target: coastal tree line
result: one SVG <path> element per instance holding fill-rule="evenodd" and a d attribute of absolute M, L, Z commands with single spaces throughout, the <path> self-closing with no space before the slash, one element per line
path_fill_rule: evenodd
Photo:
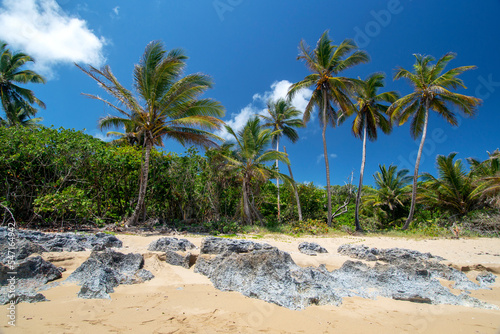
<path fill-rule="evenodd" d="M 498 207 L 499 175 L 497 150 L 485 161 L 470 160 L 469 172 L 454 155 L 437 157 L 438 177 L 427 174 L 419 175 L 419 163 L 426 135 L 430 111 L 436 112 L 453 125 L 457 124 L 456 109 L 468 116 L 475 114 L 482 100 L 454 92 L 465 85 L 458 75 L 475 67 L 465 66 L 444 71 L 455 55 L 450 52 L 439 59 L 418 55 L 412 71 L 397 67 L 394 79 L 407 79 L 414 91 L 401 98 L 397 92 L 383 92 L 385 73 L 374 73 L 364 80 L 340 76 L 342 71 L 369 61 L 369 56 L 348 39 L 335 46 L 325 31 L 313 49 L 301 41 L 298 59 L 304 62 L 310 74 L 290 87 L 287 100 L 268 101 L 268 115 L 250 119 L 242 130 L 237 131 L 223 124 L 224 108 L 220 102 L 200 96 L 214 85 L 210 77 L 201 73 L 184 75 L 187 57 L 181 49 L 166 50 L 161 42 L 150 42 L 135 69 L 133 91 L 122 86 L 109 67 L 77 66 L 100 85 L 114 101 L 91 95 L 86 95 L 103 102 L 119 114 L 104 116 L 98 123 L 102 129 L 117 128 L 125 131 L 109 133 L 121 137 L 109 145 L 75 131 L 49 129 L 39 126 L 35 106 L 45 107 L 30 90 L 20 87 L 19 83 L 44 83 L 43 77 L 22 67 L 33 59 L 22 53 L 11 52 L 3 42 L 0 69 L 2 73 L 1 96 L 5 118 L 1 119 L 0 140 L 2 144 L 0 171 L 5 190 L 0 199 L 24 221 L 58 221 L 84 219 L 100 223 L 127 219 L 127 224 L 134 225 L 153 217 L 168 221 L 176 220 L 210 226 L 221 221 L 226 229 L 237 221 L 245 224 L 311 220 L 317 225 L 353 225 L 355 230 L 363 230 L 361 223 L 408 228 L 413 220 L 431 219 L 440 214 L 465 216 L 471 211 Z M 380 166 L 380 171 L 374 175 L 376 188 L 363 186 L 367 140 L 376 140 L 378 130 L 389 134 L 394 124 L 401 125 L 411 120 L 411 137 L 422 138 L 411 183 L 407 170 L 397 170 L 396 166 Z M 318 112 L 322 133 L 326 170 L 326 190 L 294 182 L 288 155 L 279 146 L 283 135 L 293 142 L 299 140 L 296 130 L 310 120 L 313 112 Z M 327 126 L 335 127 L 352 117 L 352 133 L 363 141 L 359 185 L 331 186 L 326 137 Z M 192 147 L 184 157 L 155 150 L 167 139 L 204 148 L 206 153 L 202 156 Z M 303 88 L 313 88 L 313 93 L 303 115 L 291 105 L 291 99 Z M 232 141 L 222 143 L 212 132 L 223 127 L 233 137 Z M 289 175 L 279 173 L 278 162 L 289 165 Z"/>

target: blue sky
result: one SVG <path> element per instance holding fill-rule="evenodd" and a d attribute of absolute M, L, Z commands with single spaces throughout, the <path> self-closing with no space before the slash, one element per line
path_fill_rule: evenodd
<path fill-rule="evenodd" d="M 212 76 L 217 86 L 206 94 L 222 102 L 227 111 L 224 120 L 236 128 L 253 114 L 261 112 L 266 98 L 282 96 L 290 83 L 299 81 L 308 74 L 304 64 L 296 60 L 300 39 L 313 46 L 327 28 L 333 41 L 340 42 L 346 38 L 352 38 L 371 55 L 371 62 L 349 70 L 343 75 L 364 78 L 370 73 L 382 71 L 388 75 L 385 89 L 407 94 L 412 91 L 405 81 L 392 82 L 394 67 L 400 66 L 410 69 L 414 62 L 413 53 L 429 54 L 438 57 L 451 50 L 459 55 L 448 66 L 478 65 L 478 69 L 461 75 L 469 89 L 462 92 L 485 100 L 476 117 L 469 119 L 461 117 L 460 125 L 454 129 L 437 116 L 431 116 L 428 136 L 420 171 L 435 173 L 435 155 L 457 152 L 459 158 L 474 157 L 482 159 L 487 157 L 486 151 L 492 151 L 499 147 L 500 101 L 499 22 L 500 0 L 485 0 L 480 4 L 468 1 L 393 0 L 385 1 L 362 0 L 336 1 L 191 0 L 187 1 L 161 0 L 148 1 L 2 0 L 0 10 L 0 38 L 8 42 L 12 48 L 26 51 L 37 59 L 36 69 L 49 78 L 47 84 L 30 87 L 48 107 L 38 114 L 44 118 L 43 125 L 78 129 L 95 136 L 103 136 L 97 128 L 97 120 L 111 111 L 98 102 L 84 97 L 81 92 L 106 96 L 93 81 L 73 65 L 91 63 L 97 67 L 107 63 L 125 86 L 131 87 L 133 68 L 150 40 L 162 40 L 167 48 L 184 48 L 189 56 L 187 73 L 203 72 Z M 300 140 L 297 144 L 286 143 L 296 181 L 311 181 L 322 186 L 326 183 L 320 129 L 316 118 L 304 129 L 299 130 Z M 368 145 L 365 183 L 370 184 L 379 164 L 395 164 L 412 170 L 418 144 L 410 138 L 409 125 L 394 128 L 390 136 L 381 135 L 378 141 Z M 361 159 L 361 141 L 352 137 L 349 120 L 340 127 L 327 129 L 327 138 L 333 184 L 343 184 L 351 172 L 358 176 Z M 308 94 L 307 90 L 294 102 L 300 109 L 307 102 Z M 175 143 L 167 142 L 165 149 L 181 153 L 185 150 Z"/>

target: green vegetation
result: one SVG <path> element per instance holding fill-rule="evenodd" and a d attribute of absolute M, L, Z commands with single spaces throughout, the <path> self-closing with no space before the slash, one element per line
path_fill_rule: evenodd
<path fill-rule="evenodd" d="M 292 85 L 288 93 L 289 100 L 269 101 L 263 125 L 256 115 L 239 131 L 226 127 L 233 140 L 225 143 L 210 131 L 221 128 L 224 109 L 219 102 L 201 96 L 214 84 L 206 74 L 183 75 L 186 58 L 182 50 L 166 51 L 160 41 L 148 44 L 140 62 L 134 69 L 134 91 L 129 91 L 120 84 L 109 68 L 79 67 L 116 100 L 114 104 L 96 96 L 88 96 L 103 102 L 118 112 L 119 116 L 107 115 L 99 121 L 101 128 L 123 127 L 125 133 L 109 132 L 121 137 L 109 144 L 79 131 L 38 126 L 33 104 L 45 107 L 31 92 L 15 83 L 41 83 L 45 80 L 36 73 L 19 69 L 32 58 L 22 53 L 12 53 L 1 43 L 1 79 L 2 106 L 5 114 L 0 127 L 0 204 L 10 209 L 19 223 L 29 227 L 81 226 L 85 224 L 101 227 L 108 224 L 129 225 L 146 225 L 150 228 L 169 226 L 177 229 L 215 234 L 258 233 L 257 238 L 264 233 L 313 234 L 354 233 L 363 229 L 369 232 L 405 236 L 459 236 L 500 236 L 500 151 L 489 153 L 489 158 L 483 161 L 467 158 L 468 167 L 452 153 L 447 156 L 436 156 L 438 175 L 418 174 L 419 162 L 425 137 L 430 109 L 434 110 L 454 126 L 457 122 L 455 113 L 448 107 L 456 107 L 466 115 L 473 115 L 481 101 L 476 98 L 450 92 L 450 88 L 465 87 L 457 75 L 474 67 L 464 66 L 442 73 L 454 54 L 446 54 L 434 64 L 432 56 L 418 56 L 413 72 L 398 68 L 394 79 L 408 78 L 414 89 L 413 93 L 399 99 L 396 92 L 378 93 L 384 85 L 384 73 L 371 74 L 364 80 L 338 76 L 343 70 L 368 61 L 368 55 L 348 39 L 335 46 L 325 31 L 313 51 L 301 42 L 299 57 L 312 73 L 303 80 Z M 378 129 L 389 134 L 393 122 L 404 123 L 412 116 L 411 136 L 422 136 L 412 186 L 408 170 L 382 164 L 375 176 L 375 187 L 363 186 L 366 140 L 376 140 Z M 303 126 L 310 118 L 315 107 L 319 111 L 327 175 L 327 187 L 320 188 L 311 183 L 294 183 L 286 148 L 281 153 L 279 143 L 282 135 L 294 142 L 299 139 L 295 128 Z M 352 185 L 352 176 L 345 186 L 330 185 L 326 135 L 327 125 L 337 126 L 354 113 L 352 133 L 363 141 L 363 148 L 359 188 Z M 315 88 L 301 121 L 290 101 L 298 91 L 305 88 Z M 203 155 L 192 146 L 182 155 L 157 150 L 165 138 L 185 143 L 204 147 Z M 280 173 L 277 167 L 279 161 L 288 165 L 290 176 Z M 10 218 L 6 209 L 0 217 L 4 223 Z M 285 181 L 273 184 L 272 179 Z"/>

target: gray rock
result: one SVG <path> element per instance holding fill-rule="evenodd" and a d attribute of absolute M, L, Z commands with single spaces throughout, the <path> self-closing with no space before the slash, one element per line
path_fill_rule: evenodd
<path fill-rule="evenodd" d="M 148 250 L 151 251 L 157 251 L 166 252 L 167 250 L 174 251 L 186 251 L 197 247 L 192 243 L 186 239 L 179 239 L 175 238 L 165 237 L 154 241 L 149 245 Z"/>
<path fill-rule="evenodd" d="M 10 260 L 20 261 L 35 253 L 40 254 L 47 251 L 44 247 L 38 244 L 32 242 L 26 239 L 22 239 L 17 241 L 15 247 L 9 249 L 8 242 L 3 243 L 0 247 L 0 262 L 5 264 Z"/>
<path fill-rule="evenodd" d="M 222 254 L 227 252 L 232 253 L 245 253 L 252 252 L 258 250 L 267 250 L 276 248 L 266 243 L 257 243 L 252 241 L 246 240 L 228 239 L 222 238 L 210 237 L 203 239 L 200 252 L 202 254 Z"/>
<path fill-rule="evenodd" d="M 142 283 L 155 277 L 148 271 L 143 269 L 144 263 L 144 259 L 142 255 L 133 253 L 125 254 L 108 249 L 104 251 L 93 251 L 88 259 L 67 278 L 67 282 L 74 282 L 83 286 L 78 295 L 80 298 L 109 298 L 109 293 L 112 292 L 114 287 L 120 284 L 135 284 Z"/>
<path fill-rule="evenodd" d="M 166 255 L 166 259 L 165 261 L 169 264 L 177 266 L 180 266 L 188 269 L 190 268 L 191 256 L 193 256 L 189 252 L 183 255 L 171 250 L 166 250 L 165 255 Z"/>
<path fill-rule="evenodd" d="M 299 244 L 298 248 L 300 252 L 306 254 L 306 255 L 315 256 L 319 253 L 328 253 L 328 251 L 317 243 L 301 242 L 303 243 Z"/>
<path fill-rule="evenodd" d="M 486 271 L 484 271 L 477 275 L 476 279 L 479 283 L 481 287 L 486 288 L 488 288 L 495 283 L 496 279 L 496 276 L 490 272 Z"/>
<path fill-rule="evenodd" d="M 36 292 L 47 283 L 62 277 L 61 273 L 59 269 L 51 263 L 44 260 L 39 256 L 27 258 L 18 263 L 15 267 L 10 268 L 0 263 L 0 304 L 7 304 L 13 298 L 16 303 L 24 301 L 29 302 L 34 302 L 46 300 L 44 296 Z M 12 284 L 15 288 L 14 298 L 8 296 L 13 294 L 10 288 L 10 282 L 16 282 Z"/>
<path fill-rule="evenodd" d="M 412 251 L 367 251 L 358 252 L 365 258 L 371 258 L 370 254 L 376 257 L 382 255 L 388 262 L 377 262 L 373 268 L 362 262 L 346 261 L 340 269 L 329 272 L 325 266 L 302 268 L 295 264 L 289 254 L 272 247 L 245 252 L 230 252 L 228 245 L 236 245 L 230 240 L 225 239 L 224 243 L 217 241 L 216 246 L 210 248 L 211 252 L 221 252 L 217 255 L 212 256 L 205 254 L 198 257 L 194 271 L 208 276 L 216 288 L 225 291 L 238 291 L 247 296 L 259 299 L 292 309 L 302 309 L 310 305 L 321 305 L 328 304 L 339 305 L 344 297 L 358 296 L 365 298 L 375 298 L 379 296 L 419 303 L 462 305 L 487 309 L 498 309 L 497 306 L 485 303 L 464 293 L 457 296 L 439 282 L 438 277 L 454 275 L 454 272 L 447 271 L 447 265 L 435 266 L 437 257 Z M 395 258 L 396 254 L 401 254 L 403 260 Z M 439 274 L 438 270 L 445 270 L 444 274 Z M 213 246 L 213 238 L 209 238 Z"/>

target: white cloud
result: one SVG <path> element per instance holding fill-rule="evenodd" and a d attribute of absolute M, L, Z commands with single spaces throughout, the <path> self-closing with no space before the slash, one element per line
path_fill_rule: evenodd
<path fill-rule="evenodd" d="M 271 90 L 267 91 L 262 94 L 257 93 L 253 95 L 253 101 L 245 107 L 238 113 L 231 114 L 231 119 L 225 122 L 236 132 L 241 130 L 246 123 L 252 116 L 260 114 L 262 115 L 267 112 L 266 102 L 270 99 L 274 101 L 280 98 L 286 98 L 288 90 L 292 83 L 286 80 L 276 81 L 270 86 Z M 299 110 L 303 112 L 305 109 L 311 95 L 312 91 L 308 89 L 304 89 L 297 94 L 292 101 L 292 105 Z M 216 133 L 216 134 L 226 140 L 231 140 L 232 136 L 224 129 Z"/>
<path fill-rule="evenodd" d="M 324 157 L 325 155 L 323 154 L 321 154 L 317 156 L 317 164 L 321 162 L 322 161 L 324 161 Z M 336 158 L 337 158 L 337 154 L 332 153 L 328 155 L 330 156 L 329 157 L 333 159 Z"/>
<path fill-rule="evenodd" d="M 119 10 L 120 8 L 121 7 L 117 6 L 113 8 L 113 13 L 118 16 L 119 14 Z"/>
<path fill-rule="evenodd" d="M 106 42 L 104 38 L 96 36 L 88 27 L 86 21 L 72 16 L 64 12 L 55 0 L 3 0 L 0 9 L 0 38 L 8 43 L 14 49 L 21 50 L 35 58 L 36 62 L 33 69 L 49 78 L 53 76 L 52 67 L 57 64 L 85 63 L 97 66 L 104 64 L 103 47 Z"/>
<path fill-rule="evenodd" d="M 117 138 L 118 137 L 112 136 L 108 136 L 105 134 L 96 130 L 93 134 L 91 134 L 92 136 L 105 142 L 109 142 Z"/>

